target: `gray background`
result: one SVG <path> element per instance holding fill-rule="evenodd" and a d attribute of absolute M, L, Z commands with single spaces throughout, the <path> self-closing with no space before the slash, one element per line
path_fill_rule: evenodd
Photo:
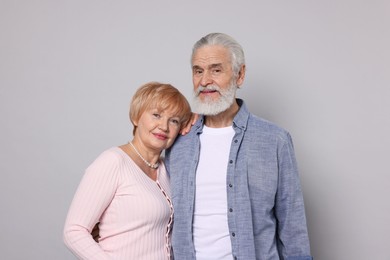
<path fill-rule="evenodd" d="M 191 100 L 192 86 L 189 59 L 192 44 L 205 34 L 216 31 L 230 34 L 243 45 L 247 60 L 247 74 L 243 89 L 238 92 L 253 112 L 289 130 L 293 137 L 300 169 L 313 256 L 318 260 L 359 259 L 389 260 L 390 208 L 389 198 L 390 112 L 390 2 L 351 0 L 327 1 L 162 1 L 99 1 L 0 0 L 0 173 L 0 259 L 74 259 L 62 242 L 62 228 L 69 205 L 85 168 L 105 149 L 131 140 L 131 126 L 127 117 L 129 101 L 137 87 L 151 80 L 173 83 Z"/>

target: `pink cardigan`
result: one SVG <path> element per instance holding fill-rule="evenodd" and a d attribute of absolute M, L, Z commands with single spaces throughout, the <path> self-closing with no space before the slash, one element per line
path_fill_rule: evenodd
<path fill-rule="evenodd" d="M 170 258 L 170 238 L 171 222 L 173 215 L 173 208 L 170 199 L 169 181 L 164 164 L 159 165 L 157 181 L 150 179 L 132 160 L 124 151 L 117 147 L 113 147 L 103 153 L 88 167 L 75 195 L 69 210 L 64 229 L 64 241 L 68 248 L 80 259 L 126 259 L 165 260 Z M 100 222 L 100 236 L 99 243 L 95 242 L 90 233 L 96 222 Z"/>

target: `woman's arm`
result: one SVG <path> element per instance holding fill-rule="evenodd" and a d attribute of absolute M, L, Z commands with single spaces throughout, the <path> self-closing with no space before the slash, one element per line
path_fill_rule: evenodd
<path fill-rule="evenodd" d="M 105 152 L 94 161 L 87 169 L 82 179 L 76 192 L 69 210 L 64 229 L 64 242 L 69 249 L 78 257 L 82 259 L 109 259 L 108 255 L 101 248 L 91 235 L 91 232 L 96 223 L 100 221 L 100 218 L 114 197 L 117 185 L 117 174 L 115 174 L 117 166 L 117 159 L 110 152 Z"/>

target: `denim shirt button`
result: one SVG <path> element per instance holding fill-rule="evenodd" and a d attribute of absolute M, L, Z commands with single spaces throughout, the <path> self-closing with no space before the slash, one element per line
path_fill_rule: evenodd
<path fill-rule="evenodd" d="M 229 212 L 233 212 L 233 209 L 231 208 L 230 207 Z"/>
<path fill-rule="evenodd" d="M 230 183 L 229 186 L 231 188 L 234 186 Z"/>
<path fill-rule="evenodd" d="M 232 164 L 233 162 L 233 160 L 230 160 L 229 163 Z"/>
<path fill-rule="evenodd" d="M 233 231 L 232 236 L 235 237 L 235 233 Z"/>
<path fill-rule="evenodd" d="M 234 139 L 234 143 L 237 143 L 238 142 L 237 138 L 235 141 Z"/>

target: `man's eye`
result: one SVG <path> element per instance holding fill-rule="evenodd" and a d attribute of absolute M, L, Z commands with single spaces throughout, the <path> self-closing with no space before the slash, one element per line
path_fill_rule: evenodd
<path fill-rule="evenodd" d="M 196 70 L 195 69 L 194 74 L 200 74 L 204 71 L 200 70 Z"/>

